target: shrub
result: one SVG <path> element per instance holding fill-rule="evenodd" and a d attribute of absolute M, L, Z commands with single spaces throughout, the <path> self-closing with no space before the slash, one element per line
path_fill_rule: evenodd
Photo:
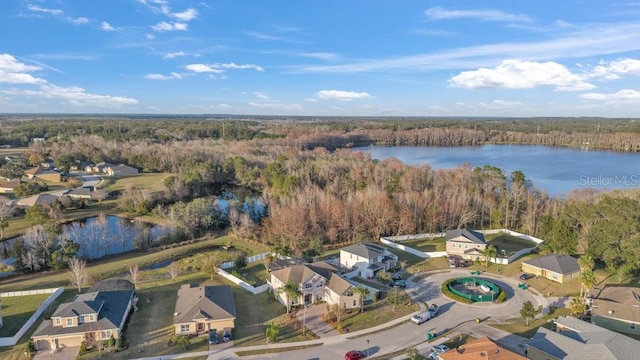
<path fill-rule="evenodd" d="M 87 346 L 85 341 L 81 342 L 81 343 L 79 351 L 79 355 L 83 355 L 84 354 L 88 351 Z"/>
<path fill-rule="evenodd" d="M 507 296 L 507 292 L 501 287 L 499 287 L 500 291 L 498 295 L 495 300 L 496 303 L 501 303 L 505 301 Z"/>
<path fill-rule="evenodd" d="M 458 295 L 450 291 L 448 285 L 453 281 L 457 279 L 451 279 L 446 281 L 442 283 L 441 289 L 444 295 L 449 298 L 455 301 L 466 304 L 472 304 L 473 302 L 472 300 Z"/>
<path fill-rule="evenodd" d="M 32 341 L 34 340 L 30 340 L 25 344 L 24 349 L 24 351 L 31 355 L 35 354 L 36 351 L 34 342 Z"/>
<path fill-rule="evenodd" d="M 125 342 L 124 335 L 121 334 L 119 338 L 115 340 L 115 346 L 117 349 L 121 349 L 125 348 Z"/>

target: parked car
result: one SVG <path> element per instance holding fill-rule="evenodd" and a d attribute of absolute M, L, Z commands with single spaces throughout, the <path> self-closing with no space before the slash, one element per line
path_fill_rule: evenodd
<path fill-rule="evenodd" d="M 391 279 L 393 280 L 391 281 L 395 281 L 402 280 L 402 278 L 399 274 L 395 273 L 397 274 L 393 274 Z"/>
<path fill-rule="evenodd" d="M 396 287 L 403 288 L 403 289 L 407 287 L 407 285 L 405 281 L 403 280 L 395 280 L 397 281 L 393 281 L 388 285 L 391 287 Z"/>
<path fill-rule="evenodd" d="M 232 337 L 232 335 L 231 328 L 227 328 L 229 327 L 225 328 L 224 327 L 223 334 L 223 342 L 226 342 L 224 343 L 231 341 Z"/>
<path fill-rule="evenodd" d="M 358 360 L 363 359 L 365 358 L 365 354 L 361 351 L 355 350 L 354 350 L 347 352 L 345 355 L 345 360 Z"/>
<path fill-rule="evenodd" d="M 456 268 L 458 264 L 458 262 L 455 256 L 454 255 L 450 255 L 449 257 L 448 255 L 448 261 L 450 268 Z"/>
<path fill-rule="evenodd" d="M 437 354 L 441 354 L 450 350 L 447 345 L 441 344 L 432 347 L 432 351 L 436 353 Z"/>
<path fill-rule="evenodd" d="M 220 340 L 219 342 L 218 334 L 216 329 L 213 329 L 209 331 L 209 344 L 211 345 L 215 344 L 219 344 Z"/>
<path fill-rule="evenodd" d="M 535 275 L 527 273 L 522 273 L 519 278 L 521 279 L 519 280 L 527 280 L 531 278 L 534 278 L 535 276 Z"/>

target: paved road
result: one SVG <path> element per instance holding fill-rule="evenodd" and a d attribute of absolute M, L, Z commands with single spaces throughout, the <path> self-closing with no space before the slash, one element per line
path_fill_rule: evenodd
<path fill-rule="evenodd" d="M 479 276 L 492 280 L 507 289 L 508 299 L 502 304 L 483 304 L 469 305 L 456 303 L 444 297 L 440 290 L 441 282 L 454 277 L 470 276 L 469 271 L 456 269 L 433 272 L 421 279 L 414 277 L 408 279 L 409 288 L 408 293 L 415 299 L 430 303 L 437 303 L 440 307 L 439 316 L 420 325 L 416 325 L 409 322 L 410 315 L 374 328 L 352 333 L 333 336 L 307 342 L 278 344 L 226 349 L 214 349 L 209 352 L 180 354 L 161 357 L 166 359 L 195 356 L 208 356 L 209 360 L 232 359 L 267 359 L 292 360 L 309 359 L 318 360 L 343 358 L 345 353 L 350 350 L 361 350 L 373 357 L 387 354 L 414 346 L 424 355 L 428 354 L 432 346 L 449 340 L 446 336 L 439 338 L 433 343 L 426 343 L 426 334 L 430 332 L 442 333 L 451 329 L 456 329 L 450 336 L 457 336 L 461 334 L 469 334 L 475 337 L 488 336 L 510 349 L 522 353 L 528 340 L 482 324 L 475 323 L 475 318 L 488 319 L 499 322 L 518 317 L 523 302 L 530 301 L 536 306 L 549 307 L 545 297 L 517 288 L 518 280 L 485 273 Z M 234 351 L 263 350 L 268 348 L 301 346 L 321 343 L 322 345 L 301 350 L 278 353 L 238 357 Z M 404 359 L 405 355 L 397 358 Z M 146 358 L 156 360 L 159 358 Z"/>

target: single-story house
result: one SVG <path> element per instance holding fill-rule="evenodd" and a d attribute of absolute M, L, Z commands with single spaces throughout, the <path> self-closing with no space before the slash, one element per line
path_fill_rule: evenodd
<path fill-rule="evenodd" d="M 16 205 L 20 207 L 31 207 L 37 204 L 41 205 L 46 206 L 50 205 L 58 199 L 58 197 L 50 194 L 44 193 L 39 193 L 41 194 L 36 194 L 28 197 L 17 200 Z"/>
<path fill-rule="evenodd" d="M 86 172 L 99 173 L 104 173 L 104 168 L 115 166 L 114 164 L 106 162 L 100 162 L 94 165 L 88 165 L 84 168 Z"/>
<path fill-rule="evenodd" d="M 571 279 L 579 277 L 580 273 L 580 268 L 576 259 L 568 255 L 553 254 L 528 260 L 522 263 L 522 271 L 528 273 L 547 278 L 556 282 L 563 283 Z"/>
<path fill-rule="evenodd" d="M 186 284 L 181 286 L 178 291 L 173 320 L 175 333 L 180 335 L 204 333 L 214 329 L 221 330 L 227 327 L 234 329 L 235 325 L 236 313 L 232 290 L 230 286 L 226 285 L 220 286 L 201 286 L 198 284 Z"/>
<path fill-rule="evenodd" d="M 388 271 L 397 265 L 398 257 L 387 249 L 381 246 L 371 243 L 359 243 L 340 249 L 340 266 L 348 270 L 356 268 L 360 271 L 359 276 L 366 279 L 373 278 L 379 270 Z"/>
<path fill-rule="evenodd" d="M 640 353 L 640 341 L 570 316 L 563 316 L 555 320 L 556 331 L 550 330 L 542 326 L 538 328 L 527 348 L 527 358 L 535 360 L 588 359 L 610 360 L 637 359 Z"/>
<path fill-rule="evenodd" d="M 486 249 L 487 245 L 483 234 L 477 231 L 470 229 L 456 229 L 454 230 L 447 230 L 445 234 L 446 244 L 446 251 L 449 256 L 454 256 L 458 258 L 469 259 L 474 261 L 484 259 L 483 251 Z"/>
<path fill-rule="evenodd" d="M 61 182 L 62 178 L 61 174 L 55 170 L 45 169 L 41 167 L 34 167 L 24 171 L 25 176 L 30 179 L 37 180 L 41 180 L 51 182 Z"/>
<path fill-rule="evenodd" d="M 110 176 L 116 176 L 131 175 L 138 174 L 139 170 L 133 167 L 127 165 L 121 164 L 117 165 L 114 165 L 105 167 L 104 169 L 104 173 Z"/>
<path fill-rule="evenodd" d="M 360 299 L 358 294 L 354 292 L 355 285 L 346 279 L 342 278 L 338 273 L 338 269 L 323 261 L 311 263 L 294 265 L 278 270 L 272 271 L 269 285 L 277 295 L 277 299 L 284 305 L 287 306 L 287 294 L 280 290 L 288 283 L 296 284 L 301 295 L 291 300 L 291 305 L 300 305 L 309 304 L 319 301 L 325 301 L 329 304 L 339 304 L 344 308 L 358 308 L 360 305 Z"/>
<path fill-rule="evenodd" d="M 86 187 L 82 187 L 70 189 L 64 192 L 64 195 L 71 197 L 69 198 L 78 199 L 86 199 L 91 200 L 92 198 L 93 187 L 88 186 Z"/>
<path fill-rule="evenodd" d="M 482 337 L 468 342 L 456 348 L 440 354 L 438 354 L 438 360 L 476 360 L 480 359 L 495 360 L 525 360 L 526 357 L 509 350 L 497 344 L 487 337 Z"/>
<path fill-rule="evenodd" d="M 82 342 L 89 344 L 110 339 L 112 335 L 115 340 L 121 336 L 126 319 L 131 310 L 134 297 L 134 290 L 118 290 L 114 291 L 94 291 L 76 295 L 72 301 L 59 305 L 49 320 L 44 320 L 31 337 L 37 350 L 56 349 L 66 347 L 80 346 Z"/>
<path fill-rule="evenodd" d="M 22 183 L 21 179 L 14 179 L 0 184 L 0 193 L 8 194 L 12 194 L 15 192 L 15 188 L 22 184 Z"/>
<path fill-rule="evenodd" d="M 636 287 L 612 286 L 608 285 L 601 289 L 596 289 L 592 296 L 588 301 L 591 313 L 591 323 L 617 332 L 640 335 L 640 288 Z"/>

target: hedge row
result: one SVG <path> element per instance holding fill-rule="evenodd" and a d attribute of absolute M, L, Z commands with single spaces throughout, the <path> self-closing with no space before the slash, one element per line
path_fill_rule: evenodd
<path fill-rule="evenodd" d="M 456 280 L 455 278 L 446 281 L 442 283 L 441 289 L 442 293 L 447 297 L 455 301 L 462 303 L 468 304 L 472 304 L 473 302 L 472 300 L 458 295 L 450 291 L 448 286 L 452 281 Z"/>

